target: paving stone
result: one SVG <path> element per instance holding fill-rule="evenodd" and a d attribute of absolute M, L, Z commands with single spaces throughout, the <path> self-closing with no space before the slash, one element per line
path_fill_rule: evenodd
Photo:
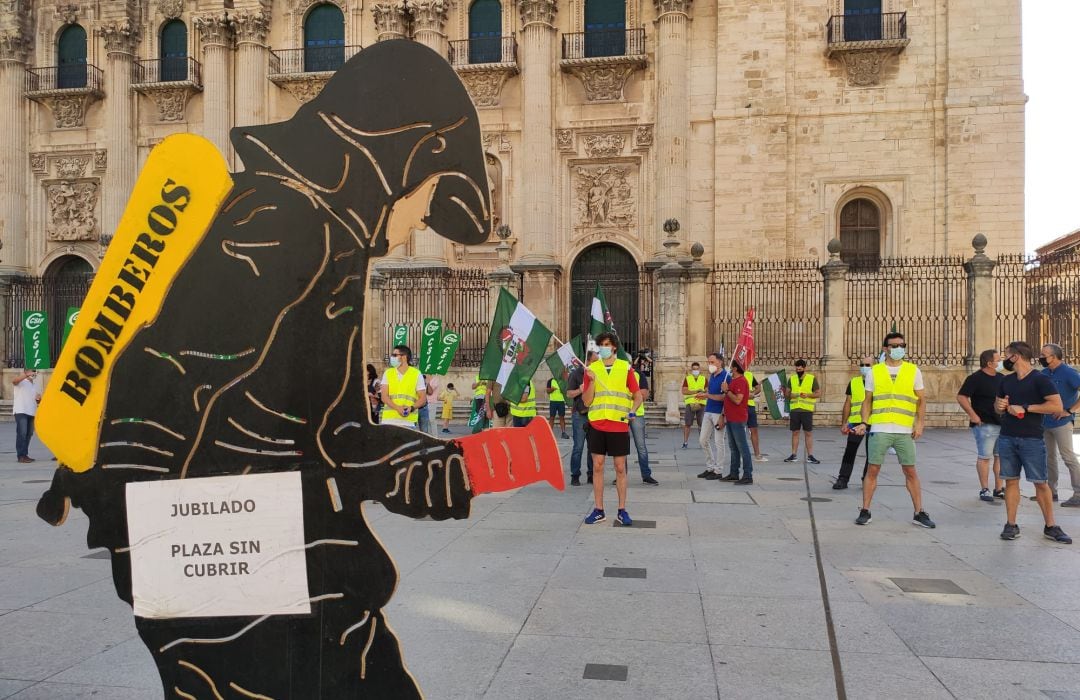
<path fill-rule="evenodd" d="M 626 681 L 628 676 L 628 667 L 624 665 L 602 664 L 586 664 L 582 678 L 588 680 L 619 681 Z"/>
<path fill-rule="evenodd" d="M 625 567 L 604 567 L 603 577 L 613 578 L 634 579 L 647 579 L 647 569 L 643 568 Z"/>

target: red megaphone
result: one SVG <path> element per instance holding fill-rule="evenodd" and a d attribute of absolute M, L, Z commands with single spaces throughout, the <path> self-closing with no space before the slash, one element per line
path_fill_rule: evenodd
<path fill-rule="evenodd" d="M 470 480 L 473 494 L 502 492 L 545 480 L 561 492 L 565 487 L 564 478 L 558 446 L 548 422 L 538 417 L 522 428 L 493 428 L 456 440 L 463 450 L 466 469 Z"/>

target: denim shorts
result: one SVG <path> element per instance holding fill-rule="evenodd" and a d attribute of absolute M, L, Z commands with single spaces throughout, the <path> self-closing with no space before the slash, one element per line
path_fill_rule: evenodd
<path fill-rule="evenodd" d="M 757 417 L 756 406 L 748 406 L 748 413 L 747 428 L 758 428 L 758 421 Z"/>
<path fill-rule="evenodd" d="M 971 430 L 976 442 L 978 459 L 989 459 L 998 456 L 998 439 L 1001 429 L 1000 425 L 983 423 L 983 424 L 972 427 Z"/>
<path fill-rule="evenodd" d="M 1015 437 L 1001 435 L 998 440 L 998 450 L 1000 458 L 1000 476 L 1006 480 L 1016 480 L 1020 478 L 1022 468 L 1026 479 L 1033 484 L 1046 483 L 1048 479 L 1047 472 L 1047 464 L 1045 443 L 1042 438 L 1026 437 Z"/>

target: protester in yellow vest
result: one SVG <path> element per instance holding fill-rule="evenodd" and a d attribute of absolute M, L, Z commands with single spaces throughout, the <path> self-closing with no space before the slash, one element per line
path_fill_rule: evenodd
<path fill-rule="evenodd" d="M 562 439 L 569 439 L 569 435 L 566 433 L 565 400 L 562 391 L 556 378 L 552 377 L 548 381 L 546 389 L 549 400 L 549 422 L 553 432 L 555 427 L 555 418 L 558 417 L 560 421 L 561 435 Z M 568 377 L 568 371 L 564 368 L 562 373 L 563 375 L 562 380 L 566 381 Z"/>
<path fill-rule="evenodd" d="M 405 344 L 393 347 L 390 358 L 390 368 L 384 373 L 381 383 L 381 395 L 383 406 L 380 424 L 393 425 L 417 429 L 419 417 L 417 410 L 427 403 L 426 385 L 418 369 L 411 366 L 411 351 Z"/>
<path fill-rule="evenodd" d="M 916 456 L 915 441 L 923 434 L 925 403 L 923 399 L 923 377 L 917 366 L 904 360 L 907 345 L 903 335 L 892 331 L 885 338 L 883 344 L 887 354 L 885 362 L 876 364 L 865 381 L 865 395 L 861 412 L 861 424 L 854 429 L 861 435 L 866 433 L 869 426 L 871 434 L 867 446 L 869 466 L 863 485 L 863 506 L 856 521 L 856 525 L 865 525 L 871 522 L 870 506 L 884 456 L 890 447 L 895 449 L 914 508 L 913 523 L 928 528 L 937 527 L 922 507 L 921 486 L 916 470 Z"/>
<path fill-rule="evenodd" d="M 487 414 L 487 405 L 488 383 L 477 375 L 471 385 L 472 393 L 472 409 L 470 417 L 471 428 L 471 432 L 475 434 L 489 427 L 489 422 Z"/>
<path fill-rule="evenodd" d="M 865 396 L 865 381 L 870 374 L 874 363 L 874 357 L 867 355 L 861 358 L 859 368 L 860 374 L 851 378 L 845 393 L 845 400 L 842 411 L 841 433 L 847 436 L 847 443 L 837 478 L 833 485 L 834 490 L 847 489 L 859 447 L 864 437 L 855 431 L 856 427 L 862 423 L 862 407 Z M 867 457 L 862 474 L 865 479 L 869 462 Z"/>
<path fill-rule="evenodd" d="M 523 427 L 528 425 L 537 414 L 536 405 L 536 394 L 534 381 L 530 380 L 528 390 L 522 393 L 519 403 L 510 402 L 510 411 L 513 427 Z"/>
<path fill-rule="evenodd" d="M 696 421 L 699 431 L 702 425 L 706 400 L 705 390 L 706 386 L 706 377 L 702 375 L 698 361 L 690 364 L 690 372 L 684 379 L 682 386 L 682 393 L 684 400 L 684 419 L 682 448 L 686 450 L 691 426 Z"/>
<path fill-rule="evenodd" d="M 807 363 L 806 359 L 798 359 L 794 364 L 795 374 L 788 379 L 788 385 L 783 389 L 789 411 L 789 428 L 791 435 L 792 454 L 784 462 L 795 462 L 798 458 L 799 435 L 801 430 L 805 437 L 807 462 L 814 464 L 821 464 L 813 454 L 813 413 L 821 393 L 816 377 L 811 373 L 806 372 Z"/>
<path fill-rule="evenodd" d="M 750 440 L 754 455 L 753 458 L 756 462 L 768 462 L 767 455 L 760 453 L 759 433 L 755 397 L 760 395 L 762 390 L 759 382 L 757 382 L 752 372 L 748 370 L 743 375 L 747 381 L 750 391 L 747 407 L 748 407 L 748 413 L 747 428 L 750 436 Z"/>

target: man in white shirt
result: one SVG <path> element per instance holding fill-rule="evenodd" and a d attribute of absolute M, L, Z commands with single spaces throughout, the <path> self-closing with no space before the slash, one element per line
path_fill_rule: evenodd
<path fill-rule="evenodd" d="M 34 430 L 34 419 L 41 396 L 41 390 L 36 384 L 38 374 L 36 370 L 24 368 L 22 374 L 13 379 L 14 390 L 13 413 L 15 418 L 17 431 L 16 440 L 17 459 L 19 463 L 31 463 L 36 461 L 28 456 L 28 446 Z"/>

